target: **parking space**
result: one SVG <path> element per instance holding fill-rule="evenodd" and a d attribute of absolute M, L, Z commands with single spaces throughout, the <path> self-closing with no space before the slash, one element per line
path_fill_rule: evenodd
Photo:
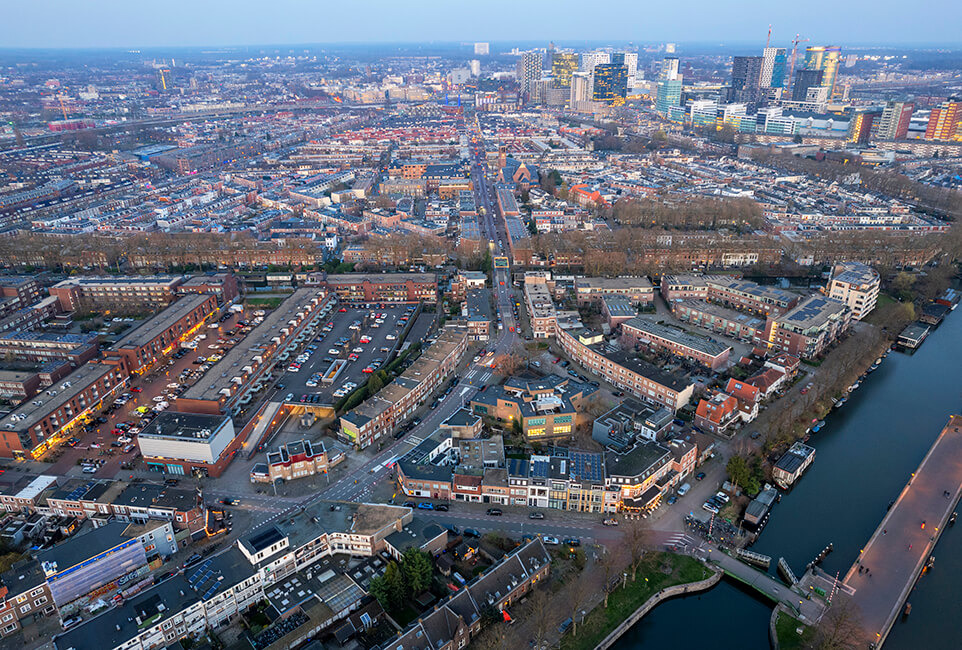
<path fill-rule="evenodd" d="M 238 321 L 244 322 L 244 314 L 230 314 L 197 332 L 191 340 L 191 347 L 183 347 L 169 359 L 161 362 L 146 375 L 131 377 L 128 390 L 91 422 L 77 429 L 64 445 L 50 452 L 44 459 L 54 463 L 50 470 L 53 474 L 65 474 L 72 470 L 92 474 L 99 478 L 113 478 L 122 470 L 138 469 L 139 450 L 136 444 L 136 435 L 157 413 L 170 407 L 173 398 L 202 377 L 205 364 L 211 363 L 245 334 L 245 326 L 238 327 Z M 83 470 L 84 466 L 96 469 Z"/>
<path fill-rule="evenodd" d="M 373 304 L 368 306 L 341 306 L 327 315 L 314 335 L 305 337 L 300 352 L 280 356 L 285 372 L 281 382 L 285 385 L 284 396 L 285 401 L 331 405 L 356 387 L 362 385 L 372 373 L 384 366 L 401 342 L 400 336 L 406 322 L 413 314 L 415 307 L 410 305 Z M 339 372 L 334 364 L 341 366 Z"/>

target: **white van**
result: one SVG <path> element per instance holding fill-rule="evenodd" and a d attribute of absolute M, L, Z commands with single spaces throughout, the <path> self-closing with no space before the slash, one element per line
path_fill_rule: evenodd
<path fill-rule="evenodd" d="M 682 497 L 686 495 L 690 489 L 690 484 L 686 482 L 678 488 L 677 492 L 678 496 L 682 496 Z"/>

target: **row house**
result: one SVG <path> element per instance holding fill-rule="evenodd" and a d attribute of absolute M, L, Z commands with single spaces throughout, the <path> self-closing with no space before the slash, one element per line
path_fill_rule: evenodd
<path fill-rule="evenodd" d="M 667 407 L 674 412 L 686 405 L 691 399 L 695 384 L 686 376 L 663 371 L 646 362 L 609 349 L 604 345 L 601 335 L 583 331 L 575 333 L 559 329 L 557 336 L 560 347 L 573 361 L 621 389 L 648 402 Z"/>
<path fill-rule="evenodd" d="M 467 328 L 462 324 L 456 323 L 452 326 L 446 327 L 431 346 L 420 355 L 402 375 L 365 402 L 340 418 L 340 438 L 362 450 L 385 436 L 392 434 L 398 424 L 410 417 L 455 371 L 467 348 Z"/>
<path fill-rule="evenodd" d="M 378 650 L 410 650 L 419 648 L 437 650 L 459 650 L 467 646 L 473 637 L 480 632 L 483 612 L 490 609 L 501 613 L 525 596 L 549 576 L 551 557 L 540 538 L 536 538 L 510 553 L 496 565 L 484 572 L 455 595 L 412 624 L 398 636 L 378 646 Z"/>

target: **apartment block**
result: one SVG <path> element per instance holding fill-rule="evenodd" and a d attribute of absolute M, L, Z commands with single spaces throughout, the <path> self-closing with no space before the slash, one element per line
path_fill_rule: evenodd
<path fill-rule="evenodd" d="M 415 409 L 426 400 L 452 375 L 465 352 L 468 340 L 467 329 L 462 323 L 445 328 L 432 345 L 424 351 L 401 376 L 352 411 L 341 416 L 339 437 L 360 449 L 366 448 L 378 440 L 393 433 L 397 425 L 412 415 Z"/>
<path fill-rule="evenodd" d="M 861 320 L 875 308 L 880 287 L 880 278 L 878 273 L 870 266 L 856 262 L 834 264 L 827 291 L 828 296 L 848 306 L 852 313 L 852 319 Z"/>
<path fill-rule="evenodd" d="M 11 458 L 38 457 L 76 428 L 82 426 L 89 415 L 99 410 L 105 400 L 121 393 L 127 385 L 129 374 L 123 359 L 112 358 L 101 362 L 90 362 L 80 368 L 33 400 L 22 404 L 0 419 L 0 456 Z"/>
<path fill-rule="evenodd" d="M 812 296 L 787 313 L 779 316 L 771 316 L 767 319 L 762 341 L 771 348 L 805 359 L 812 359 L 819 356 L 849 328 L 853 313 L 844 303 L 822 296 Z"/>
<path fill-rule="evenodd" d="M 163 307 L 174 301 L 177 295 L 177 287 L 186 279 L 182 276 L 98 276 L 69 278 L 49 288 L 50 296 L 57 298 L 61 310 L 67 312 L 82 309 L 99 310 L 110 309 L 136 311 L 141 311 Z"/>
<path fill-rule="evenodd" d="M 707 338 L 690 333 L 680 328 L 664 325 L 641 318 L 634 318 L 622 323 L 622 333 L 639 344 L 643 344 L 654 350 L 662 351 L 694 361 L 714 370 L 718 370 L 726 365 L 732 348 Z"/>
<path fill-rule="evenodd" d="M 197 293 L 183 296 L 154 316 L 141 323 L 118 340 L 110 349 L 112 354 L 116 354 L 124 358 L 131 374 L 140 374 L 148 371 L 159 361 L 165 360 L 179 348 L 179 344 L 191 338 L 217 309 L 217 296 L 209 293 Z"/>
<path fill-rule="evenodd" d="M 621 276 L 614 278 L 576 278 L 575 283 L 575 292 L 577 301 L 579 305 L 597 302 L 603 298 L 614 295 L 625 296 L 633 305 L 649 305 L 653 302 L 654 291 L 652 283 L 645 277 L 637 277 Z"/>
<path fill-rule="evenodd" d="M 372 303 L 376 302 L 407 303 L 422 301 L 437 302 L 437 279 L 434 274 L 424 273 L 393 273 L 391 274 L 345 274 L 328 276 L 322 285 L 331 289 L 341 301 L 349 303 Z"/>
<path fill-rule="evenodd" d="M 616 386 L 647 402 L 664 406 L 675 412 L 689 402 L 694 390 L 694 384 L 688 377 L 663 371 L 642 360 L 633 358 L 609 348 L 599 336 L 584 332 L 574 333 L 559 329 L 557 336 L 560 347 L 572 360 Z"/>

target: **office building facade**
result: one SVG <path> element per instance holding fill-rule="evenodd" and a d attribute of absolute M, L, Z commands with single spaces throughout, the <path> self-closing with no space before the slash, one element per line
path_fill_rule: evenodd
<path fill-rule="evenodd" d="M 578 70 L 579 62 L 577 53 L 568 53 L 554 52 L 552 55 L 551 70 L 554 88 L 570 88 L 572 74 Z"/>
<path fill-rule="evenodd" d="M 595 65 L 594 75 L 593 100 L 609 103 L 616 103 L 624 100 L 627 95 L 628 70 L 626 66 L 613 63 Z"/>
<path fill-rule="evenodd" d="M 760 83 L 761 88 L 784 88 L 786 81 L 786 72 L 787 52 L 785 48 L 776 48 L 768 47 L 763 49 Z"/>
<path fill-rule="evenodd" d="M 806 48 L 804 65 L 806 70 L 818 70 L 823 73 L 820 85 L 828 89 L 829 99 L 837 94 L 836 88 L 837 74 L 841 56 L 841 46 L 814 46 Z"/>

